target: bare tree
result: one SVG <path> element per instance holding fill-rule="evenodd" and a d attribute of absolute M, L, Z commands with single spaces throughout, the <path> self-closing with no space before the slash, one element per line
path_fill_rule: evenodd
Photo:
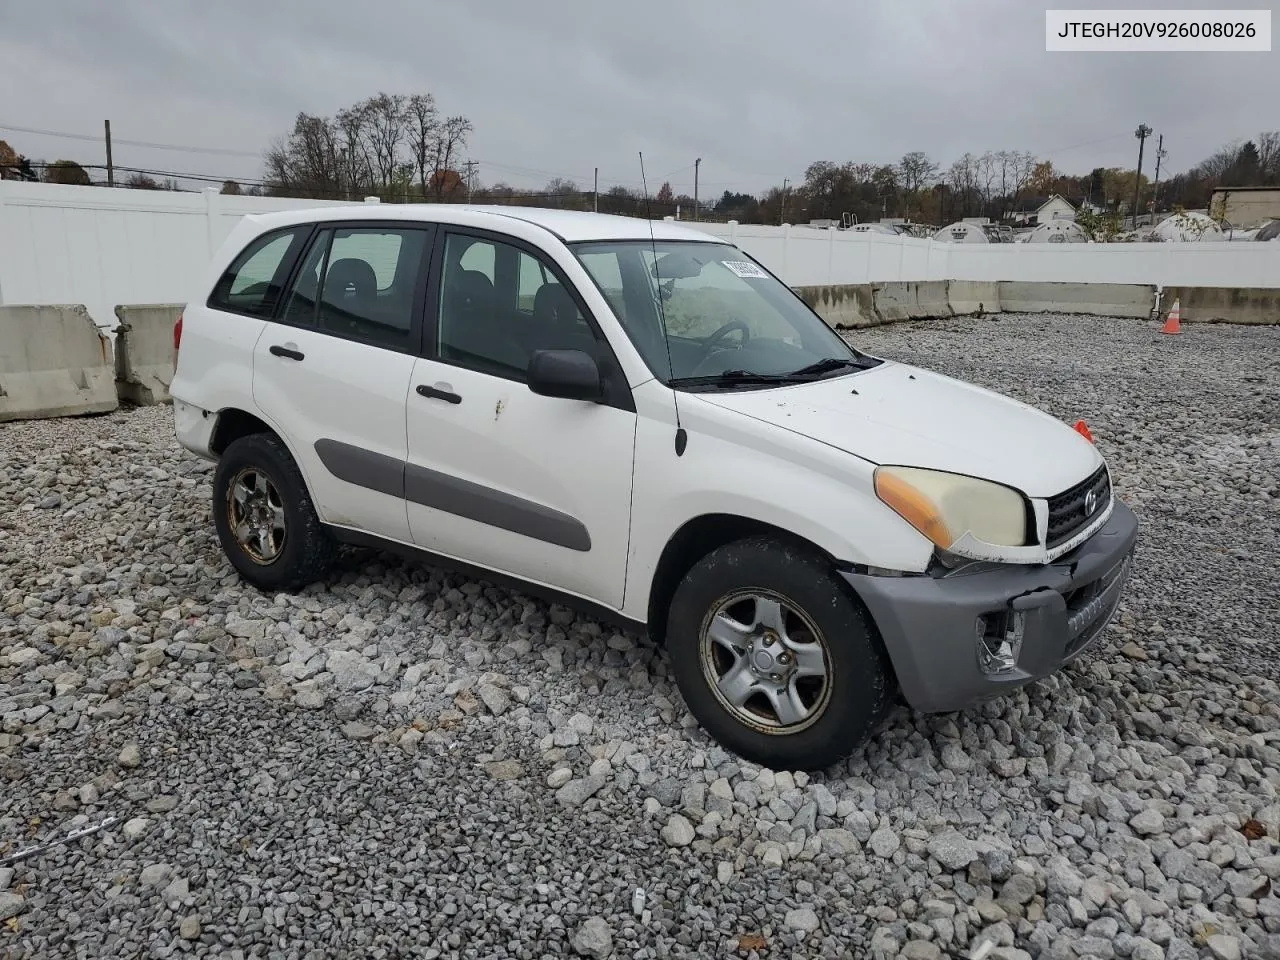
<path fill-rule="evenodd" d="M 963 217 L 971 207 L 977 191 L 978 177 L 978 159 L 968 152 L 952 163 L 947 174 L 948 183 L 959 202 L 959 208 Z"/>
<path fill-rule="evenodd" d="M 1226 145 L 1202 162 L 1195 168 L 1195 172 L 1200 178 L 1215 181 L 1219 180 L 1236 165 L 1242 145 L 1241 141 L 1237 140 Z"/>
<path fill-rule="evenodd" d="M 898 166 L 899 181 L 904 191 L 909 194 L 914 194 L 935 181 L 940 167 L 921 151 L 913 151 L 904 155 Z"/>
<path fill-rule="evenodd" d="M 296 119 L 292 133 L 272 145 L 265 156 L 266 179 L 273 192 L 283 195 L 302 196 L 323 196 L 337 195 L 342 185 L 342 164 L 336 132 L 332 123 L 325 118 L 299 113 Z"/>
<path fill-rule="evenodd" d="M 561 208 L 574 208 L 578 206 L 580 192 L 575 182 L 566 178 L 556 177 L 548 182 L 543 192 L 548 205 Z"/>
<path fill-rule="evenodd" d="M 839 165 L 831 161 L 816 161 L 806 168 L 802 189 L 808 200 L 812 215 L 830 217 L 837 216 L 843 207 L 850 203 L 852 177 L 849 171 L 850 164 Z"/>
<path fill-rule="evenodd" d="M 406 103 L 409 146 L 423 196 L 427 195 L 428 189 L 430 161 L 432 157 L 440 123 L 434 97 L 430 93 L 410 95 Z"/>
<path fill-rule="evenodd" d="M 404 95 L 379 93 L 356 107 L 364 116 L 363 135 L 374 170 L 376 188 L 382 192 L 393 188 L 408 125 Z"/>
<path fill-rule="evenodd" d="M 433 195 L 437 201 L 456 194 L 457 173 L 446 175 L 455 164 L 473 128 L 471 122 L 459 114 L 441 122 L 433 96 L 429 92 L 410 96 L 383 92 L 337 111 L 332 119 L 299 113 L 290 134 L 274 142 L 265 155 L 267 191 L 276 195 L 356 198 L 368 194 L 408 199 L 416 181 L 424 196 Z"/>
<path fill-rule="evenodd" d="M 439 124 L 434 141 L 435 181 L 435 189 L 437 202 L 443 199 L 446 181 L 443 173 L 451 170 L 460 152 L 465 146 L 468 137 L 473 130 L 473 125 L 466 117 L 460 115 L 447 118 Z"/>
<path fill-rule="evenodd" d="M 1259 166 L 1264 178 L 1272 180 L 1280 179 L 1280 131 L 1267 131 L 1258 134 L 1254 139 L 1259 154 Z"/>
<path fill-rule="evenodd" d="M 1000 179 L 1002 165 L 1000 155 L 989 151 L 983 154 L 978 158 L 976 167 L 978 192 L 982 202 L 982 212 L 989 215 L 991 205 L 996 195 L 995 188 Z"/>
<path fill-rule="evenodd" d="M 1009 154 L 1009 191 L 1015 203 L 1030 182 L 1037 165 L 1036 157 L 1031 153 L 1026 151 L 1014 151 Z"/>
<path fill-rule="evenodd" d="M 336 138 L 340 141 L 339 154 L 341 171 L 339 181 L 346 199 L 354 199 L 372 189 L 372 165 L 367 151 L 365 131 L 367 115 L 361 103 L 353 107 L 341 109 L 332 124 Z"/>

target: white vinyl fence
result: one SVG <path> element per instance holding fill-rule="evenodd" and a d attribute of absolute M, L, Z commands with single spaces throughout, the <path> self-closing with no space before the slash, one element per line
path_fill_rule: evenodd
<path fill-rule="evenodd" d="M 216 248 L 245 214 L 330 205 L 336 202 L 224 196 L 211 190 L 201 194 L 70 186 L 0 181 L 0 304 L 82 303 L 101 327 L 113 328 L 115 304 L 183 301 Z M 953 279 L 1139 283 L 1170 286 L 1280 287 L 1280 242 L 1116 244 L 951 244 L 913 238 L 806 228 L 702 223 L 697 227 L 734 242 L 794 286 Z"/>

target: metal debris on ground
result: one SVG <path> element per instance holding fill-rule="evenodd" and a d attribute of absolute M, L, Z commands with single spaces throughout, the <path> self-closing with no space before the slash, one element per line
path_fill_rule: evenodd
<path fill-rule="evenodd" d="M 0 859 L 0 865 L 5 865 L 26 859 L 43 851 L 67 844 L 73 841 L 98 832 L 110 826 L 119 821 L 119 817 L 112 816 L 97 824 L 76 830 L 62 837 L 54 839 L 48 842 L 16 852 Z"/>

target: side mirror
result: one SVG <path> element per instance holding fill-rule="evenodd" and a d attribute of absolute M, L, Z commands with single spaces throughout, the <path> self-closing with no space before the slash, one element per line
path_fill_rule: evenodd
<path fill-rule="evenodd" d="M 603 393 L 599 368 L 594 359 L 584 351 L 559 349 L 555 350 L 537 350 L 533 352 L 527 371 L 527 383 L 533 393 L 545 396 L 592 401 L 600 399 Z"/>

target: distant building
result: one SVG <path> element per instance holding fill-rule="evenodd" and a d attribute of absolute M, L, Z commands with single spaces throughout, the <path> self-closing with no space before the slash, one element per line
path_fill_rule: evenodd
<path fill-rule="evenodd" d="M 1020 210 L 1009 213 L 1005 219 L 1016 226 L 1036 226 L 1060 219 L 1074 220 L 1078 207 L 1057 193 L 1047 196 L 1031 197 L 1023 199 Z"/>
<path fill-rule="evenodd" d="M 1218 187 L 1212 194 L 1209 208 L 1211 216 L 1218 220 L 1224 220 L 1236 228 L 1255 226 L 1274 218 L 1280 218 L 1280 186 L 1252 186 L 1248 187 Z"/>

